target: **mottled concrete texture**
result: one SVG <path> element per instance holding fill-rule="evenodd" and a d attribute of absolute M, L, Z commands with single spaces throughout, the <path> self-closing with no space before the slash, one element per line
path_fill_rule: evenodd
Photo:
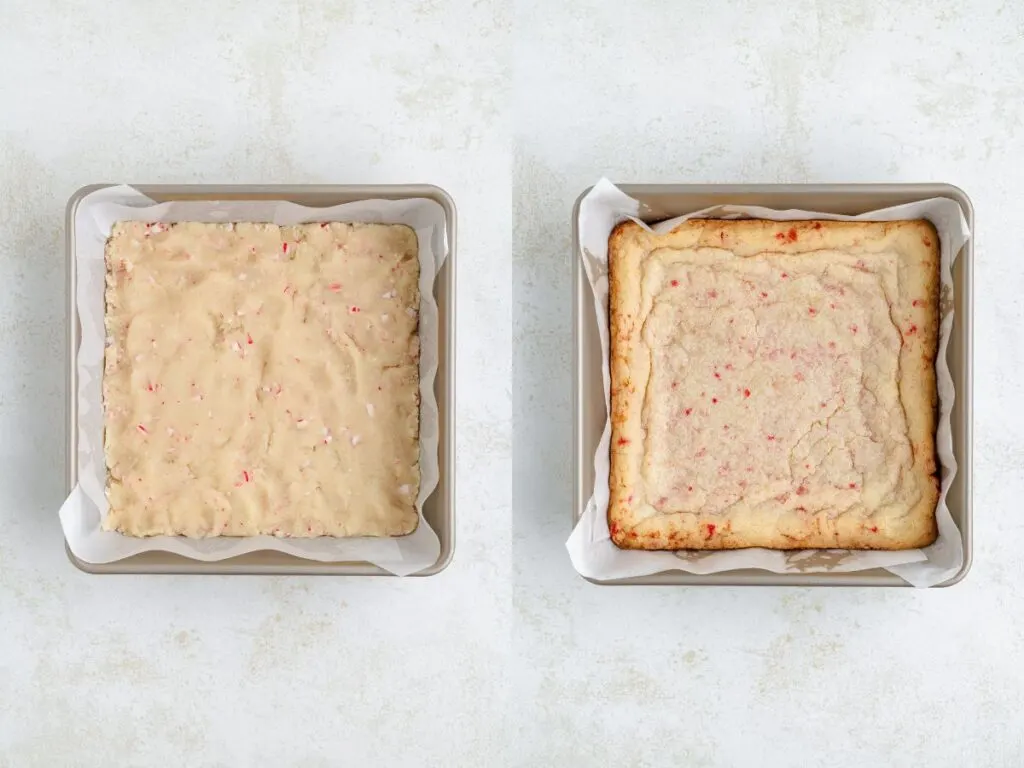
<path fill-rule="evenodd" d="M 1015 384 L 1024 373 L 1020 184 L 1024 176 L 1024 6 L 1014 2 L 687 2 L 306 1 L 0 0 L 0 767 L 77 766 L 829 766 L 1020 766 L 1024 762 L 1024 516 L 1024 413 Z M 570 205 L 578 193 L 600 175 L 642 181 L 950 181 L 968 190 L 978 209 L 976 265 L 976 565 L 964 584 L 947 591 L 600 589 L 575 577 L 564 551 L 570 512 Z M 64 386 L 63 205 L 77 186 L 101 180 L 223 182 L 434 182 L 449 190 L 460 207 L 458 553 L 445 574 L 424 581 L 254 578 L 97 578 L 78 573 L 65 561 L 55 512 L 63 496 Z"/>

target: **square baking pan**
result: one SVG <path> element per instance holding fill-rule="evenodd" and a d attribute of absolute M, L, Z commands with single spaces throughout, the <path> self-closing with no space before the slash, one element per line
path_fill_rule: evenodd
<path fill-rule="evenodd" d="M 642 203 L 642 218 L 651 224 L 720 204 L 755 205 L 779 210 L 796 209 L 851 215 L 936 197 L 950 198 L 960 205 L 972 235 L 957 257 L 952 269 L 955 313 L 947 357 L 957 395 L 951 416 L 952 435 L 958 471 L 947 497 L 948 508 L 961 533 L 964 552 L 963 566 L 952 578 L 937 586 L 949 586 L 963 580 L 972 563 L 972 351 L 974 209 L 968 196 L 959 188 L 946 184 L 807 185 L 724 185 L 622 184 L 619 189 Z M 579 256 L 578 216 L 580 203 L 589 189 L 578 197 L 573 210 L 574 414 L 574 495 L 573 526 L 578 522 L 591 495 L 595 479 L 594 454 L 607 420 L 601 368 L 602 358 L 593 295 Z M 587 579 L 602 585 L 910 586 L 903 579 L 881 568 L 851 573 L 778 574 L 751 568 L 705 575 L 670 570 L 647 576 L 608 580 Z"/>
<path fill-rule="evenodd" d="M 450 563 L 455 547 L 455 332 L 457 219 L 454 201 L 443 189 L 430 185 L 387 185 L 369 186 L 347 185 L 132 185 L 157 203 L 172 200 L 283 200 L 310 207 L 329 207 L 358 200 L 424 198 L 436 201 L 445 211 L 448 245 L 448 254 L 435 280 L 434 289 L 439 315 L 439 363 L 434 385 L 439 411 L 439 483 L 423 507 L 423 515 L 441 540 L 439 560 L 414 576 L 436 575 Z M 203 562 L 164 552 L 147 552 L 105 565 L 82 562 L 65 546 L 69 559 L 78 569 L 95 574 L 266 574 L 391 576 L 389 572 L 365 562 L 323 562 L 307 560 L 275 551 L 255 552 L 215 562 Z M 81 335 L 76 306 L 74 218 L 79 202 L 89 193 L 111 185 L 97 183 L 78 190 L 67 203 L 66 218 L 68 343 L 66 360 L 68 403 L 66 475 L 67 493 L 77 484 L 77 373 L 75 361 Z"/>

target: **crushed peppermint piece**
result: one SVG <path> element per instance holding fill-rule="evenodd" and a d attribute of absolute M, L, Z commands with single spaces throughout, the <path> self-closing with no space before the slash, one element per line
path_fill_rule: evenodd
<path fill-rule="evenodd" d="M 353 447 L 358 445 L 361 441 L 361 435 L 355 434 L 351 436 L 350 442 Z"/>
<path fill-rule="evenodd" d="M 367 402 L 365 405 L 368 416 L 374 417 L 375 409 L 373 403 Z"/>

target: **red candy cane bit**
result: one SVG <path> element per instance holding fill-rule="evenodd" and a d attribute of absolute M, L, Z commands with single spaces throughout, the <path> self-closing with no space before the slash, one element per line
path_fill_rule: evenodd
<path fill-rule="evenodd" d="M 137 430 L 141 433 L 145 434 L 149 434 L 148 431 L 144 425 L 140 424 L 137 425 Z"/>
<path fill-rule="evenodd" d="M 768 293 L 763 291 L 759 293 L 762 298 L 766 298 L 768 297 Z"/>
<path fill-rule="evenodd" d="M 831 303 L 831 301 L 829 305 L 832 310 L 836 309 L 836 307 L 835 303 Z"/>
<path fill-rule="evenodd" d="M 718 371 L 714 372 L 714 377 L 719 380 L 721 379 L 721 375 Z"/>
<path fill-rule="evenodd" d="M 687 487 L 687 491 L 692 493 L 694 489 L 694 488 L 692 485 L 688 485 Z"/>
<path fill-rule="evenodd" d="M 810 316 L 814 316 L 817 314 L 817 310 L 813 307 L 809 307 L 808 309 L 808 313 Z"/>
<path fill-rule="evenodd" d="M 856 489 L 857 487 L 857 483 L 853 482 L 852 482 L 848 484 L 848 487 L 851 489 Z"/>
<path fill-rule="evenodd" d="M 670 284 L 671 284 L 672 287 L 678 287 L 679 283 L 679 281 L 675 279 L 673 279 Z"/>
<path fill-rule="evenodd" d="M 282 246 L 282 253 L 287 253 L 288 251 L 288 243 L 283 241 Z"/>
<path fill-rule="evenodd" d="M 814 229 L 819 230 L 823 227 L 820 221 L 814 223 Z"/>
<path fill-rule="evenodd" d="M 713 397 L 711 402 L 714 404 L 716 404 L 719 402 L 718 399 L 719 398 Z"/>
<path fill-rule="evenodd" d="M 717 298 L 718 294 L 716 290 L 712 289 L 707 292 L 707 297 L 713 299 Z"/>
<path fill-rule="evenodd" d="M 321 228 L 325 229 L 329 227 L 329 223 L 325 222 L 320 223 L 320 225 Z"/>
<path fill-rule="evenodd" d="M 734 370 L 734 368 L 733 364 L 729 363 L 725 365 L 725 370 L 730 371 Z"/>
<path fill-rule="evenodd" d="M 707 534 L 707 539 L 713 537 L 716 531 L 716 525 L 710 523 L 706 524 Z"/>
<path fill-rule="evenodd" d="M 248 472 L 249 471 L 243 470 L 243 474 L 242 472 L 244 482 L 248 483 L 249 481 L 250 483 L 250 476 Z"/>
<path fill-rule="evenodd" d="M 910 336 L 916 334 L 918 330 L 918 327 L 914 324 L 912 324 L 907 330 L 906 335 Z"/>
<path fill-rule="evenodd" d="M 751 395 L 751 390 L 749 389 L 744 389 L 743 392 L 745 398 L 749 398 Z"/>
<path fill-rule="evenodd" d="M 806 487 L 802 485 L 800 485 L 796 490 L 796 494 L 799 495 L 806 495 L 808 491 Z"/>
<path fill-rule="evenodd" d="M 781 279 L 785 279 L 788 278 L 788 273 L 784 273 L 786 272 L 780 274 Z"/>
<path fill-rule="evenodd" d="M 678 386 L 678 382 L 677 381 L 673 381 L 671 384 L 671 388 L 675 390 Z"/>
<path fill-rule="evenodd" d="M 624 446 L 629 444 L 630 440 L 626 438 L 620 437 L 616 443 L 620 446 Z"/>
<path fill-rule="evenodd" d="M 795 242 L 798 238 L 797 232 L 795 228 L 790 228 L 787 233 L 787 239 L 791 242 Z"/>
<path fill-rule="evenodd" d="M 353 314 L 361 312 L 361 311 L 360 307 L 354 305 L 350 307 L 350 313 Z"/>
<path fill-rule="evenodd" d="M 923 301 L 919 299 L 914 299 L 912 302 L 912 306 L 915 307 L 919 307 L 923 305 Z"/>
<path fill-rule="evenodd" d="M 851 324 L 850 329 L 853 334 L 857 334 L 858 332 L 858 326 L 856 325 L 852 325 Z"/>
<path fill-rule="evenodd" d="M 247 334 L 247 344 L 252 345 L 254 344 L 253 338 L 252 338 L 251 334 Z"/>
<path fill-rule="evenodd" d="M 877 533 L 878 532 L 878 528 L 877 526 L 873 526 L 868 529 L 873 533 Z"/>
<path fill-rule="evenodd" d="M 777 437 L 773 434 L 768 434 L 767 436 L 767 440 L 770 441 L 775 441 Z"/>
<path fill-rule="evenodd" d="M 339 283 L 335 282 L 336 283 L 331 283 L 328 287 L 329 290 L 336 293 L 340 291 L 343 286 Z"/>
<path fill-rule="evenodd" d="M 777 240 L 784 241 L 786 237 L 785 233 L 779 232 L 774 235 Z"/>
<path fill-rule="evenodd" d="M 684 415 L 688 416 L 691 415 L 693 410 L 692 407 L 691 407 L 684 409 Z"/>

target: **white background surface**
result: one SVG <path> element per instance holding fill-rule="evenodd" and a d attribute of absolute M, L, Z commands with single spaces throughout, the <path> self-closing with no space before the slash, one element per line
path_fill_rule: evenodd
<path fill-rule="evenodd" d="M 1015 2 L 800 2 L 790 3 L 496 2 L 113 0 L 106 3 L 0 0 L 0 766 L 641 766 L 1018 766 L 1024 763 L 1023 418 L 1018 383 L 1024 371 L 1020 196 L 1024 155 L 1024 7 Z M 977 208 L 975 567 L 962 586 L 937 591 L 600 589 L 574 576 L 563 549 L 570 517 L 570 204 L 602 173 L 621 181 L 950 181 L 968 190 Z M 458 542 L 455 562 L 443 575 L 423 581 L 256 578 L 97 578 L 77 573 L 64 558 L 55 512 L 63 496 L 64 402 L 63 206 L 76 187 L 99 180 L 162 182 L 432 182 L 447 188 L 459 205 Z"/>

